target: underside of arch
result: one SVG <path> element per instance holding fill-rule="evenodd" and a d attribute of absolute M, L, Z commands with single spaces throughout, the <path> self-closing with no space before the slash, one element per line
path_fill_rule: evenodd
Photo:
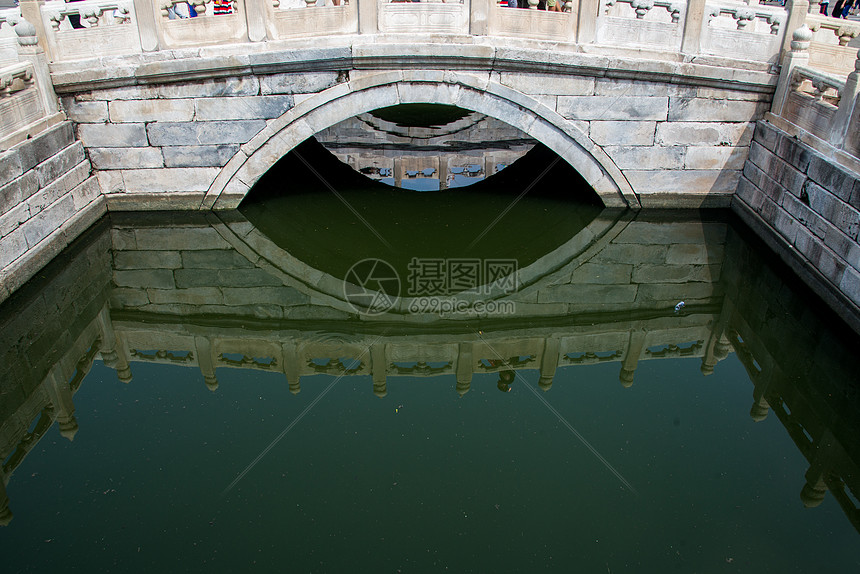
<path fill-rule="evenodd" d="M 576 169 L 596 192 L 606 207 L 640 208 L 639 200 L 620 170 L 601 148 L 573 124 L 532 97 L 480 76 L 461 73 L 404 71 L 400 72 L 383 72 L 366 76 L 332 87 L 303 101 L 272 122 L 241 148 L 223 168 L 206 193 L 201 209 L 231 209 L 237 207 L 260 177 L 280 159 L 303 141 L 320 131 L 348 118 L 383 107 L 412 103 L 447 104 L 478 112 L 497 119 L 519 129 L 552 150 Z"/>

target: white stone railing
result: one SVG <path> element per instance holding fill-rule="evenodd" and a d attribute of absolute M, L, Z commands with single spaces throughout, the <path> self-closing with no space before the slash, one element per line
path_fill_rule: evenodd
<path fill-rule="evenodd" d="M 33 64 L 29 62 L 19 62 L 0 68 L 0 115 L 0 152 L 26 138 L 25 132 L 30 125 L 36 123 L 46 115 L 44 106 L 38 92 Z"/>
<path fill-rule="evenodd" d="M 65 58 L 72 60 L 108 55 L 119 55 L 140 52 L 140 42 L 137 30 L 136 16 L 132 0 L 87 0 L 79 2 L 69 3 L 57 1 L 47 2 L 42 7 L 42 19 L 45 29 L 51 31 L 47 36 L 47 52 L 53 54 L 63 54 Z"/>
<path fill-rule="evenodd" d="M 810 66 L 823 71 L 846 76 L 854 70 L 854 63 L 857 53 L 857 48 L 848 47 L 848 43 L 860 34 L 860 22 L 834 18 L 816 14 L 808 14 L 806 21 L 807 25 L 813 33 L 810 49 Z"/>
<path fill-rule="evenodd" d="M 469 34 L 470 14 L 469 5 L 462 0 L 438 0 L 434 2 L 421 2 L 417 3 L 385 0 L 376 0 L 377 4 L 378 24 L 378 30 L 383 33 L 400 33 L 404 34 L 429 33 Z"/>
<path fill-rule="evenodd" d="M 488 17 L 488 35 L 495 36 L 533 38 L 542 40 L 576 42 L 576 26 L 578 15 L 578 3 L 569 1 L 564 3 L 564 12 L 538 11 L 536 2 L 533 11 L 501 6 L 491 1 Z"/>
<path fill-rule="evenodd" d="M 330 0 L 323 5 L 323 0 L 308 2 L 304 0 L 271 0 L 266 3 L 266 30 L 269 38 L 275 40 L 322 35 L 358 33 L 358 1 L 341 0 L 335 4 Z"/>
<path fill-rule="evenodd" d="M 786 10 L 779 6 L 746 5 L 731 1 L 707 2 L 702 27 L 700 48 L 702 53 L 727 57 L 735 59 L 777 63 L 779 58 L 787 17 Z"/>
<path fill-rule="evenodd" d="M 659 48 L 680 51 L 687 8 L 686 2 L 679 0 L 601 0 L 601 10 L 597 18 L 596 31 L 596 42 L 601 44 L 635 47 Z"/>
<path fill-rule="evenodd" d="M 216 13 L 216 0 L 154 0 L 158 5 L 158 10 L 155 15 L 156 31 L 160 46 L 167 49 L 172 48 L 191 47 L 216 44 L 223 44 L 244 42 L 248 40 L 248 28 L 245 10 L 245 0 L 226 0 L 221 6 L 222 13 Z M 191 5 L 198 16 L 193 18 L 181 18 L 171 17 L 171 9 L 177 4 L 181 5 L 186 3 Z"/>
<path fill-rule="evenodd" d="M 810 48 L 813 32 L 805 26 L 794 32 L 790 51 L 783 61 L 780 79 L 768 119 L 785 131 L 800 138 L 804 142 L 830 157 L 839 158 L 845 153 L 856 158 L 860 157 L 860 108 L 857 104 L 860 93 L 860 54 L 855 48 L 853 70 L 847 77 L 827 73 L 810 66 Z"/>

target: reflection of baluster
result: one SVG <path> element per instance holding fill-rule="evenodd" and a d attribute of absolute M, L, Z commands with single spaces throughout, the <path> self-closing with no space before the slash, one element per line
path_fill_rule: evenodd
<path fill-rule="evenodd" d="M 761 365 L 762 369 L 754 376 L 750 373 L 751 378 L 754 385 L 753 394 L 754 401 L 750 411 L 750 416 L 754 422 L 761 422 L 767 417 L 770 406 L 765 396 L 772 379 L 774 370 L 770 360 Z"/>
<path fill-rule="evenodd" d="M 449 170 L 448 167 L 449 159 L 447 155 L 443 155 L 438 158 L 439 164 L 438 176 L 440 183 L 440 190 L 444 190 L 448 188 L 448 174 Z"/>
<path fill-rule="evenodd" d="M 810 463 L 810 467 L 805 474 L 806 482 L 801 491 L 800 497 L 805 507 L 810 508 L 818 506 L 824 500 L 827 490 L 825 479 L 833 465 L 834 460 L 838 457 L 838 449 L 834 448 L 834 438 L 829 428 L 823 434 L 815 448 L 815 454 Z"/>
<path fill-rule="evenodd" d="M 626 354 L 623 360 L 621 369 L 619 379 L 623 387 L 628 388 L 632 386 L 637 365 L 645 347 L 647 332 L 641 329 L 633 329 L 630 334 Z"/>
<path fill-rule="evenodd" d="M 72 441 L 78 430 L 78 424 L 74 416 L 75 409 L 71 390 L 67 382 L 62 375 L 58 366 L 55 366 L 48 375 L 45 381 L 44 385 L 53 406 L 61 435 Z"/>
<path fill-rule="evenodd" d="M 701 372 L 706 376 L 713 374 L 714 368 L 718 362 L 726 357 L 730 348 L 730 344 L 725 335 L 725 330 L 734 312 L 734 305 L 728 298 L 724 298 L 723 305 L 720 315 L 716 319 L 707 345 L 702 359 Z"/>
<path fill-rule="evenodd" d="M 395 157 L 394 160 L 394 185 L 397 187 L 401 187 L 404 173 L 403 157 Z"/>
<path fill-rule="evenodd" d="M 199 336 L 194 338 L 195 346 L 195 350 L 199 367 L 203 376 L 205 384 L 209 390 L 214 392 L 219 386 L 217 379 L 214 357 L 212 349 L 211 341 L 205 337 Z"/>
<path fill-rule="evenodd" d="M 8 526 L 13 518 L 13 514 L 9 506 L 9 499 L 5 487 L 6 481 L 2 466 L 0 464 L 0 526 Z"/>
<path fill-rule="evenodd" d="M 288 383 L 290 392 L 295 395 L 299 393 L 301 389 L 300 384 L 300 375 L 299 370 L 300 366 L 297 347 L 295 343 L 282 343 L 283 367 L 283 371 Z"/>
<path fill-rule="evenodd" d="M 458 350 L 456 370 L 456 391 L 461 397 L 469 391 L 473 374 L 472 359 L 473 361 L 472 343 L 459 343 Z"/>
<path fill-rule="evenodd" d="M 540 369 L 539 387 L 544 391 L 549 391 L 552 386 L 559 360 L 560 344 L 559 340 L 554 338 L 547 338 L 545 344 L 543 354 L 541 358 Z"/>
<path fill-rule="evenodd" d="M 371 370 L 373 386 L 373 391 L 376 396 L 382 398 L 387 395 L 387 371 L 386 352 L 384 344 L 371 345 L 370 351 L 371 361 Z"/>
<path fill-rule="evenodd" d="M 110 315 L 107 303 L 98 314 L 97 318 L 97 322 L 101 337 L 102 343 L 100 351 L 104 365 L 116 369 L 117 355 L 116 348 L 117 342 Z"/>

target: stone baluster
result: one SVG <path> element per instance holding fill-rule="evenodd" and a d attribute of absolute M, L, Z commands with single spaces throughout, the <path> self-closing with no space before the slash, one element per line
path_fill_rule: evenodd
<path fill-rule="evenodd" d="M 645 348 L 647 336 L 647 332 L 642 329 L 634 328 L 631 332 L 629 338 L 626 355 L 622 361 L 622 365 L 619 376 L 619 379 L 623 387 L 628 388 L 632 386 L 636 369 L 639 361 Z"/>
<path fill-rule="evenodd" d="M 476 36 L 484 36 L 488 34 L 488 25 L 490 5 L 490 0 L 471 0 L 470 7 L 470 27 L 469 25 L 470 34 Z"/>
<path fill-rule="evenodd" d="M 792 78 L 795 68 L 799 65 L 804 65 L 808 64 L 809 58 L 809 51 L 812 35 L 811 29 L 804 25 L 793 32 L 792 36 L 791 51 L 783 58 L 781 71 L 771 110 L 774 115 L 780 116 L 792 87 Z"/>
<path fill-rule="evenodd" d="M 681 52 L 686 54 L 693 55 L 698 54 L 700 47 L 701 35 L 703 27 L 703 21 L 706 16 L 705 11 L 706 0 L 688 0 L 687 9 L 685 17 L 681 47 Z"/>
<path fill-rule="evenodd" d="M 467 393 L 470 389 L 471 382 L 473 375 L 473 349 L 471 343 L 460 343 L 458 346 L 458 354 L 456 364 L 456 391 L 461 397 Z"/>
<path fill-rule="evenodd" d="M 74 405 L 72 392 L 67 380 L 62 374 L 58 366 L 55 366 L 49 373 L 44 383 L 46 391 L 52 403 L 61 435 L 72 441 L 78 430 L 78 424 L 74 416 L 75 409 Z"/>
<path fill-rule="evenodd" d="M 295 395 L 301 391 L 300 380 L 300 367 L 298 349 L 296 343 L 282 343 L 282 364 L 284 373 L 288 383 L 290 392 Z"/>
<path fill-rule="evenodd" d="M 387 371 L 386 348 L 384 344 L 371 345 L 370 351 L 371 363 L 371 371 L 373 386 L 373 391 L 376 396 L 382 398 L 387 395 Z"/>
<path fill-rule="evenodd" d="M 533 10 L 537 10 L 538 8 L 539 0 L 528 0 L 528 5 L 529 3 L 528 9 Z"/>
<path fill-rule="evenodd" d="M 99 313 L 96 319 L 101 338 L 101 345 L 100 352 L 102 360 L 105 366 L 112 368 L 116 368 L 117 356 L 117 341 L 115 332 L 113 327 L 108 304 L 105 304 Z"/>
<path fill-rule="evenodd" d="M 374 34 L 378 32 L 378 15 L 377 0 L 351 0 L 358 2 L 358 10 L 359 34 Z"/>
<path fill-rule="evenodd" d="M 781 49 L 780 61 L 783 61 L 785 57 L 789 52 L 794 41 L 793 32 L 805 26 L 809 4 L 808 0 L 787 0 L 786 4 L 786 8 L 788 15 L 784 28 L 785 32 Z"/>
<path fill-rule="evenodd" d="M 19 8 L 21 13 L 21 17 L 33 26 L 35 30 L 35 35 L 46 56 L 49 60 L 53 59 L 54 55 L 50 53 L 50 49 L 48 43 L 40 8 L 44 5 L 44 0 L 19 0 Z"/>
<path fill-rule="evenodd" d="M 846 137 L 852 124 L 852 119 L 855 115 L 855 111 L 858 93 L 860 93 L 860 51 L 858 51 L 857 59 L 855 59 L 855 70 L 848 76 L 843 89 L 840 93 L 840 98 L 838 108 L 833 118 L 830 140 L 831 145 L 838 148 L 843 148 Z"/>
<path fill-rule="evenodd" d="M 582 44 L 588 44 L 594 42 L 596 35 L 596 25 L 600 10 L 602 0 L 580 0 L 576 38 L 577 43 Z"/>
<path fill-rule="evenodd" d="M 251 42 L 258 42 L 267 40 L 266 20 L 268 17 L 266 2 L 271 2 L 271 0 L 245 0 L 245 14 L 247 25 L 248 37 Z"/>
<path fill-rule="evenodd" d="M 160 10 L 156 10 L 154 3 L 150 0 L 133 0 L 134 7 L 142 51 L 147 52 L 159 50 L 158 30 L 157 29 L 156 18 L 161 17 Z"/>
<path fill-rule="evenodd" d="M 14 29 L 18 37 L 18 55 L 21 60 L 32 63 L 34 71 L 35 83 L 46 115 L 51 116 L 59 111 L 58 99 L 54 90 L 49 71 L 47 57 L 38 40 L 36 27 L 30 22 L 22 17 L 15 26 Z"/>
<path fill-rule="evenodd" d="M 824 479 L 830 471 L 840 450 L 836 448 L 835 439 L 830 430 L 826 430 L 813 451 L 815 454 L 810 462 L 810 466 L 805 474 L 806 482 L 801 491 L 800 497 L 805 507 L 810 508 L 816 507 L 822 503 L 828 489 Z"/>
<path fill-rule="evenodd" d="M 540 376 L 538 384 L 543 391 L 549 391 L 552 386 L 554 377 L 559 362 L 560 354 L 560 343 L 558 339 L 552 338 L 546 338 L 544 348 L 540 364 Z"/>
<path fill-rule="evenodd" d="M 217 379 L 214 357 L 211 342 L 207 337 L 198 336 L 194 338 L 197 361 L 205 382 L 206 386 L 209 390 L 214 392 L 219 386 Z"/>

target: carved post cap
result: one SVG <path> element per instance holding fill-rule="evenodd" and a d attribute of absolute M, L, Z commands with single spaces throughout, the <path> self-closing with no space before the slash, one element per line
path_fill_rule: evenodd
<path fill-rule="evenodd" d="M 539 379 L 538 386 L 545 392 L 549 391 L 553 384 L 553 376 L 541 376 Z"/>
<path fill-rule="evenodd" d="M 766 404 L 761 404 L 757 402 L 752 405 L 750 412 L 750 416 L 754 422 L 760 422 L 766 419 L 768 415 L 769 411 L 769 406 Z"/>
<path fill-rule="evenodd" d="M 209 391 L 214 392 L 218 389 L 219 385 L 217 377 L 213 375 L 214 376 L 204 376 L 204 381 L 207 388 Z"/>
<path fill-rule="evenodd" d="M 19 18 L 14 26 L 14 29 L 18 37 L 18 44 L 24 46 L 33 46 L 38 44 L 38 39 L 36 35 L 36 30 L 34 25 L 22 17 Z"/>
<path fill-rule="evenodd" d="M 813 34 L 809 27 L 805 24 L 793 32 L 791 46 L 792 52 L 804 52 L 809 50 L 809 49 Z"/>
<path fill-rule="evenodd" d="M 133 378 L 131 370 L 129 367 L 123 369 L 117 370 L 117 374 L 118 378 L 121 382 L 126 383 L 126 384 L 131 382 Z"/>
<path fill-rule="evenodd" d="M 69 420 L 65 421 L 61 421 L 58 423 L 59 429 L 61 436 L 62 436 L 70 441 L 73 441 L 75 436 L 79 429 L 78 423 L 73 415 Z"/>
<path fill-rule="evenodd" d="M 629 388 L 633 385 L 635 370 L 630 369 L 622 368 L 619 375 L 619 379 L 621 383 L 624 388 Z"/>

